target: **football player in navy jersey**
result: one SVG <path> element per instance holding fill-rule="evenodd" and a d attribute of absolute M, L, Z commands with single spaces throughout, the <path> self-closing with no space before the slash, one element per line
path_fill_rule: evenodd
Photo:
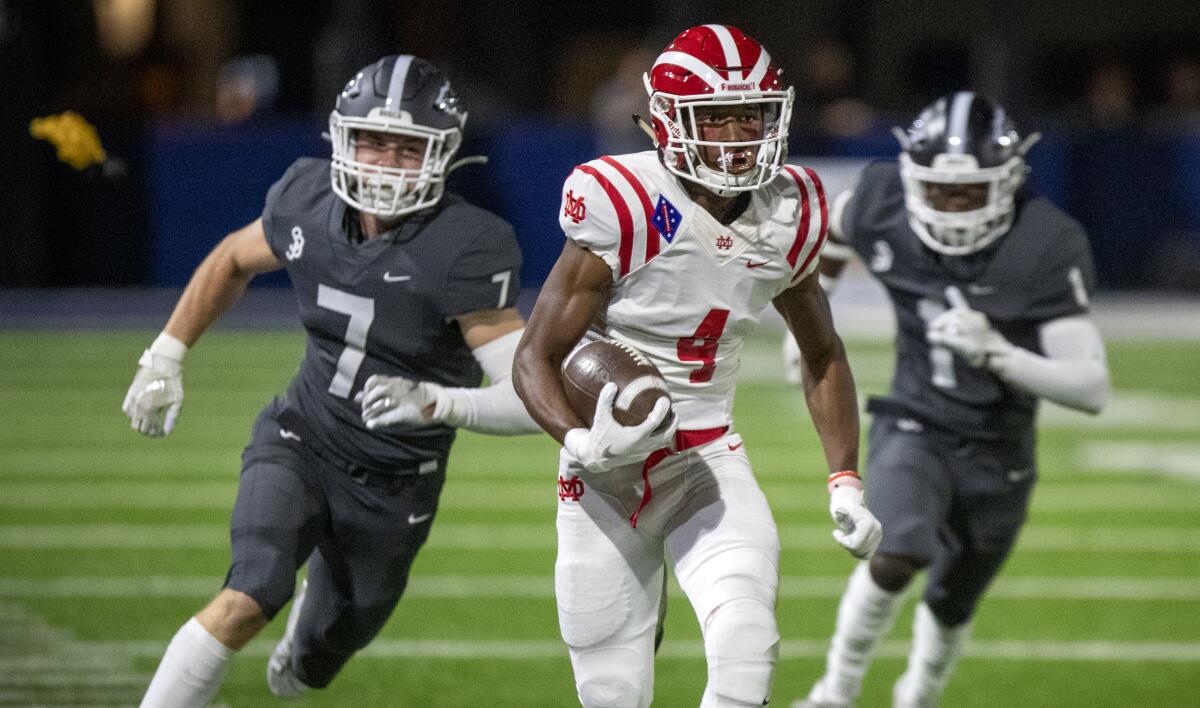
<path fill-rule="evenodd" d="M 306 357 L 288 389 L 260 412 L 247 445 L 231 525 L 232 561 L 222 591 L 174 636 L 145 695 L 143 706 L 202 706 L 215 696 L 230 659 L 292 599 L 285 633 L 268 662 L 267 683 L 276 695 L 293 698 L 308 687 L 326 687 L 349 658 L 381 630 L 404 589 L 411 564 L 430 531 L 444 479 L 447 456 L 458 426 L 498 435 L 538 431 L 510 384 L 512 358 L 525 324 L 515 308 L 521 256 L 510 225 L 444 190 L 467 116 L 443 74 L 422 58 L 388 55 L 357 73 L 338 97 L 329 121 L 333 160 L 301 158 L 269 191 L 262 217 L 227 236 L 198 267 L 161 334 L 145 352 L 122 407 L 135 429 L 151 438 L 171 433 L 183 400 L 181 371 L 185 354 L 257 273 L 287 268 L 308 336 Z M 307 581 L 295 593 L 295 572 L 307 561 Z M 492 383 L 479 388 L 485 372 Z"/>
<path fill-rule="evenodd" d="M 1094 277 L 1088 239 L 1078 224 L 1048 201 L 1020 190 L 1026 175 L 1025 155 L 1039 135 L 1021 136 L 1001 106 L 969 91 L 936 99 L 899 137 L 903 149 L 897 161 L 868 165 L 854 189 L 837 196 L 832 209 L 829 242 L 820 260 L 828 289 L 850 256 L 857 253 L 890 295 L 897 321 L 896 364 L 890 393 L 867 403 L 873 418 L 868 440 L 869 509 L 879 518 L 886 532 L 874 558 L 857 566 L 842 597 L 825 673 L 798 707 L 848 707 L 856 700 L 875 645 L 891 628 L 903 592 L 919 569 L 927 571 L 926 587 L 916 611 L 907 669 L 893 687 L 894 706 L 935 706 L 961 652 L 977 602 L 1011 550 L 1022 525 L 1036 475 L 1035 416 L 1039 397 L 1095 415 L 1105 404 L 1111 388 L 1102 340 L 1088 312 Z M 794 349 L 788 363 L 794 377 Z"/>

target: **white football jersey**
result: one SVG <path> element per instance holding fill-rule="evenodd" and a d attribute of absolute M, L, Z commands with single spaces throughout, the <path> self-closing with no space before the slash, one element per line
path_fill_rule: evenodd
<path fill-rule="evenodd" d="M 604 260 L 612 268 L 614 283 L 612 296 L 598 325 L 606 335 L 625 342 L 647 355 L 666 378 L 682 429 L 704 429 L 730 424 L 743 340 L 775 297 L 814 271 L 827 230 L 828 213 L 823 187 L 812 169 L 788 165 L 774 181 L 751 193 L 751 203 L 735 222 L 725 227 L 690 198 L 677 179 L 662 166 L 655 150 L 638 153 L 602 157 L 577 167 L 565 182 L 559 220 L 566 236 Z"/>

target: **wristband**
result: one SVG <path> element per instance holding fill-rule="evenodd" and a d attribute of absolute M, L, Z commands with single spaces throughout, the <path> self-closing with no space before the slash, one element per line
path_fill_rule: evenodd
<path fill-rule="evenodd" d="M 149 353 L 159 356 L 181 363 L 188 350 L 187 345 L 177 338 L 165 332 L 161 332 L 156 338 L 149 348 Z"/>
<path fill-rule="evenodd" d="M 830 474 L 827 480 L 827 486 L 828 490 L 831 494 L 839 487 L 849 487 L 857 489 L 861 491 L 863 487 L 861 478 L 856 471 L 850 470 L 844 470 Z"/>

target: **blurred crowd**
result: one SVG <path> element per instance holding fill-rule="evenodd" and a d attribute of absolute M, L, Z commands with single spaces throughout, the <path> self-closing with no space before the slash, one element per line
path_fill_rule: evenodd
<path fill-rule="evenodd" d="M 706 4 L 667 2 L 655 12 L 653 25 L 631 28 L 631 3 L 612 2 L 584 17 L 544 4 L 481 3 L 468 9 L 428 0 L 406 2 L 292 0 L 0 0 L 0 133 L 7 147 L 0 155 L 0 218 L 24 237 L 0 266 L 0 286 L 144 283 L 149 247 L 146 140 L 160 126 L 197 125 L 218 131 L 305 117 L 319 125 L 349 73 L 381 54 L 404 49 L 445 65 L 471 115 L 469 135 L 481 135 L 525 119 L 589 123 L 597 151 L 616 153 L 649 148 L 649 138 L 632 117 L 646 112 L 642 75 L 660 48 L 652 38 L 670 37 Z M 1162 260 L 1175 271 L 1148 285 L 1200 289 L 1200 207 L 1190 203 L 1200 192 L 1200 153 L 1174 150 L 1176 140 L 1200 146 L 1200 43 L 1165 38 L 1113 47 L 1078 46 L 1031 84 L 1005 87 L 1022 127 L 1061 136 L 1062 155 L 1085 167 L 1109 154 L 1096 146 L 1125 146 L 1113 154 L 1135 160 L 1166 153 L 1191 178 L 1162 177 L 1162 165 L 1132 165 L 1130 172 L 1165 190 L 1182 191 L 1168 214 L 1148 217 L 1170 243 Z M 895 153 L 890 127 L 905 124 L 935 93 L 965 88 L 971 67 L 931 73 L 904 90 L 880 92 L 860 36 L 836 24 L 827 32 L 810 28 L 778 58 L 797 93 L 790 144 L 792 155 L 873 157 Z M 82 171 L 56 159 L 53 142 L 30 134 L 31 120 L 75 111 L 98 130 L 106 157 Z M 1107 219 L 1104 210 L 1082 215 L 1110 186 L 1102 179 L 1096 184 L 1061 183 L 1060 203 L 1092 229 L 1091 219 Z M 1101 279 L 1111 287 L 1136 287 L 1159 266 L 1149 263 L 1127 282 Z M 919 75 L 930 57 L 916 55 L 901 75 Z M 846 3 L 829 0 L 833 15 Z"/>

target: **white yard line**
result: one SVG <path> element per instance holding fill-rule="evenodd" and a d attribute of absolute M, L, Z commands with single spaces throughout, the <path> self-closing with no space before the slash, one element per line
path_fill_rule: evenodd
<path fill-rule="evenodd" d="M 0 509 L 181 509 L 229 511 L 236 495 L 236 480 L 203 482 L 154 482 L 108 481 L 92 478 L 45 481 L 7 481 L 0 499 Z M 1200 511 L 1200 495 L 1180 495 L 1178 490 L 1168 487 L 1132 483 L 1111 477 L 1099 482 L 1076 482 L 1061 484 L 1056 481 L 1056 469 L 1043 474 L 1034 494 L 1033 511 L 1070 512 L 1144 510 Z M 442 496 L 440 506 L 443 511 L 479 511 L 501 509 L 513 511 L 543 511 L 551 515 L 557 501 L 555 478 L 549 477 L 544 481 L 511 481 L 502 485 L 452 485 Z M 826 500 L 798 480 L 788 482 L 763 481 L 761 485 L 776 513 L 806 511 L 825 516 Z"/>
<path fill-rule="evenodd" d="M 0 548 L 19 549 L 53 549 L 74 550 L 115 548 L 134 549 L 224 549 L 228 542 L 228 528 L 222 524 L 141 525 L 137 524 L 32 524 L 28 525 L 0 525 Z M 1176 555 L 1200 553 L 1200 529 L 1193 527 L 1064 527 L 1032 525 L 1022 533 L 1017 549 L 1056 552 L 1134 552 Z M 557 546 L 552 521 L 542 524 L 489 524 L 447 523 L 435 524 L 428 548 L 438 550 L 551 551 Z M 784 524 L 778 527 L 784 549 L 834 553 L 842 551 L 829 538 L 830 527 L 825 524 Z"/>
<path fill-rule="evenodd" d="M 1057 661 L 1135 661 L 1171 663 L 1200 661 L 1200 643 L 1146 642 L 1091 640 L 1076 641 L 998 640 L 971 639 L 964 653 L 969 658 L 994 660 Z M 356 656 L 389 660 L 397 658 L 522 660 L 550 659 L 567 661 L 566 647 L 557 639 L 513 640 L 464 639 L 460 640 L 411 640 L 377 639 Z M 96 650 L 119 656 L 151 658 L 159 656 L 165 648 L 166 641 L 103 641 L 88 643 Z M 828 639 L 804 639 L 781 641 L 781 659 L 819 658 L 824 656 L 828 648 Z M 705 655 L 699 640 L 672 640 L 668 638 L 658 656 L 664 659 L 700 660 Z M 908 641 L 890 640 L 882 643 L 879 654 L 887 658 L 907 657 Z M 266 657 L 273 650 L 274 642 L 270 640 L 254 640 L 239 653 L 243 656 Z"/>
<path fill-rule="evenodd" d="M 1023 600 L 1051 600 L 1200 601 L 1200 578 L 1083 576 L 1079 577 L 1001 576 L 988 592 L 988 597 Z M 134 599 L 156 597 L 204 599 L 213 595 L 220 589 L 220 578 L 189 576 L 69 576 L 40 579 L 0 576 L 0 599 L 64 598 L 75 599 Z M 442 599 L 551 599 L 554 595 L 553 576 L 522 576 L 506 575 L 488 576 L 442 575 L 438 576 L 414 576 L 410 581 L 404 597 Z M 780 582 L 780 598 L 785 599 L 833 599 L 839 597 L 847 582 L 846 576 L 784 576 Z"/>
<path fill-rule="evenodd" d="M 1200 444 L 1152 440 L 1110 441 L 1089 440 L 1081 445 L 1078 454 L 1078 465 L 1084 469 L 1095 471 L 1120 472 L 1148 472 L 1200 482 Z M 1200 413 L 1189 420 L 1193 430 L 1200 430 Z"/>

